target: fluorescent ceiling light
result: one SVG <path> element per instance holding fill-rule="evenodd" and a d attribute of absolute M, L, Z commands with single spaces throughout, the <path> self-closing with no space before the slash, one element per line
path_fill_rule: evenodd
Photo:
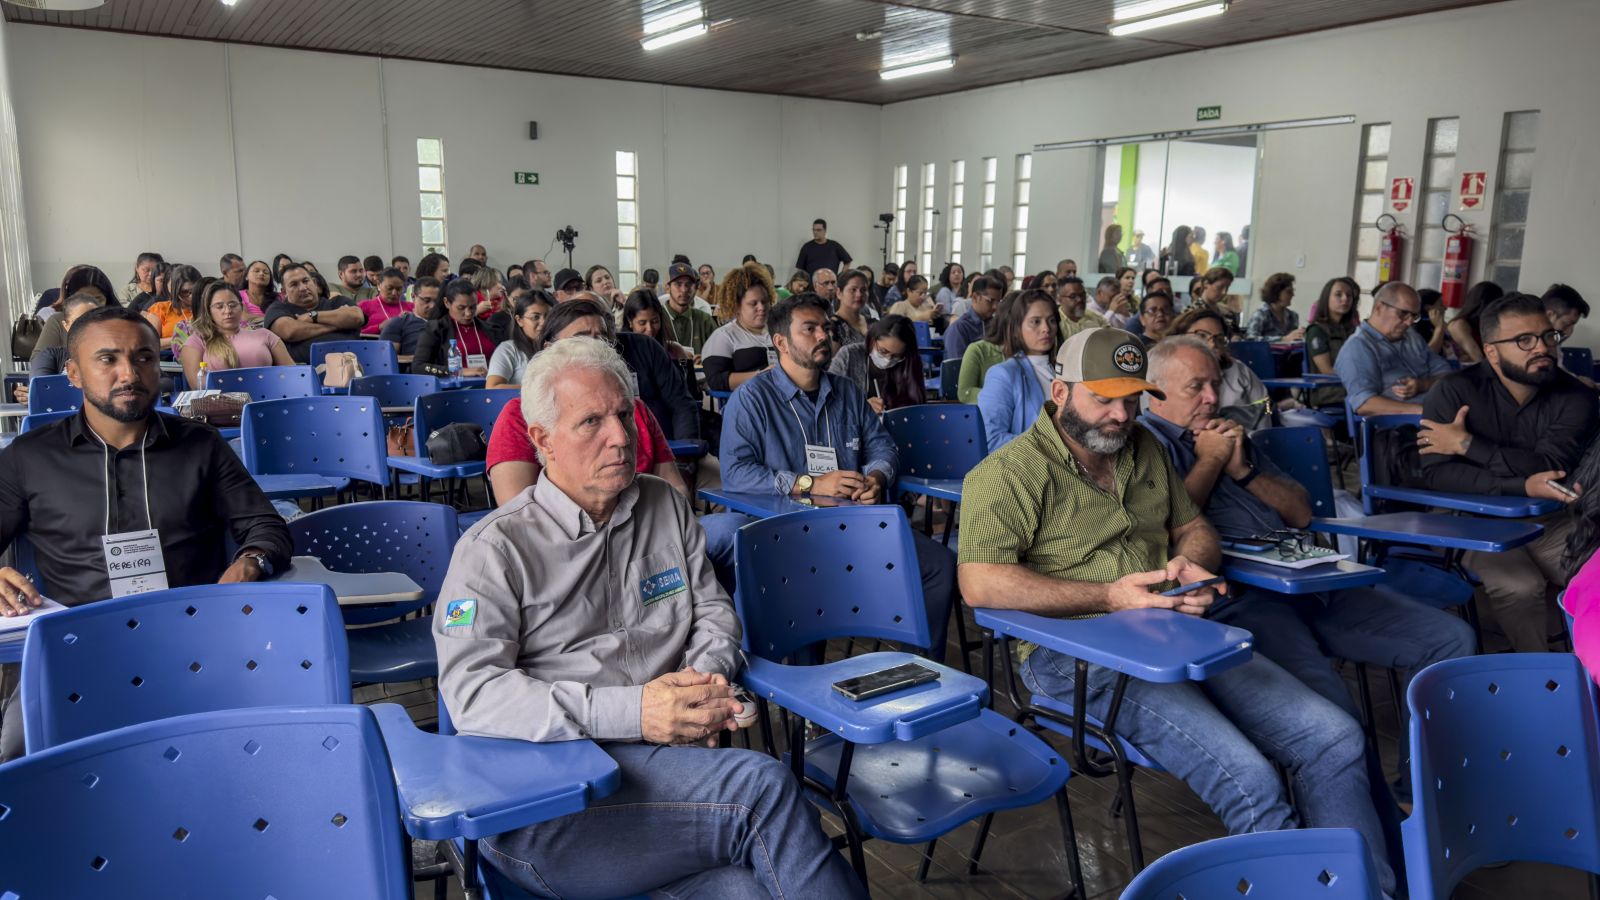
<path fill-rule="evenodd" d="M 883 80 L 890 80 L 944 70 L 952 68 L 956 58 L 951 56 L 940 59 L 919 62 L 882 69 L 879 74 Z"/>
<path fill-rule="evenodd" d="M 1137 135 L 1043 143 L 1032 145 L 1035 152 L 1072 149 L 1092 148 L 1159 141 L 1170 141 L 1212 137 L 1250 134 L 1269 131 L 1351 124 L 1357 121 L 1353 115 L 1337 115 L 1322 117 L 1251 124 L 1242 126 L 1221 126 L 1205 128 L 1186 129 Z"/>
<path fill-rule="evenodd" d="M 704 8 L 700 2 L 689 2 L 646 14 L 643 27 L 644 35 L 649 36 L 670 31 L 705 18 Z"/>
<path fill-rule="evenodd" d="M 703 19 L 670 31 L 666 31 L 641 40 L 641 46 L 647 51 L 665 47 L 708 33 L 708 23 Z"/>
<path fill-rule="evenodd" d="M 1113 23 L 1107 29 L 1112 36 L 1124 36 L 1222 14 L 1229 8 L 1228 0 L 1216 0 L 1216 2 L 1208 2 L 1175 11 L 1142 18 Z"/>

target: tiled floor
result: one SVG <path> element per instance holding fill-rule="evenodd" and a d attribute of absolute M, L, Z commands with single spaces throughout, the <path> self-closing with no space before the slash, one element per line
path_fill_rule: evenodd
<path fill-rule="evenodd" d="M 874 842 L 866 845 L 870 885 L 874 897 L 923 900 L 979 897 L 998 898 L 1040 898 L 1064 896 L 1070 886 L 1055 806 L 1049 803 L 997 816 L 977 875 L 965 874 L 976 825 L 966 825 L 938 844 L 927 881 L 916 881 L 922 848 Z M 1109 815 L 1115 781 L 1075 776 L 1068 785 L 1087 886 L 1092 899 L 1117 898 L 1131 877 L 1122 822 Z M 1187 787 L 1169 776 L 1141 772 L 1134 783 L 1146 857 L 1150 861 L 1174 849 L 1225 834 L 1219 821 Z M 1581 873 L 1549 866 L 1514 864 L 1503 868 L 1479 870 L 1455 893 L 1457 900 L 1563 900 L 1588 898 L 1586 880 Z M 358 702 L 397 702 L 406 706 L 419 723 L 431 723 L 436 716 L 431 682 L 359 688 Z M 1396 730 L 1387 685 L 1373 684 L 1381 749 L 1393 774 Z M 418 886 L 417 900 L 433 897 L 432 886 Z M 1045 738 L 1065 753 L 1065 742 L 1046 733 Z M 824 816 L 830 835 L 839 833 L 838 823 Z M 997 709 L 1008 715 L 1014 711 L 1002 696 Z M 451 885 L 450 897 L 461 897 L 458 886 Z"/>

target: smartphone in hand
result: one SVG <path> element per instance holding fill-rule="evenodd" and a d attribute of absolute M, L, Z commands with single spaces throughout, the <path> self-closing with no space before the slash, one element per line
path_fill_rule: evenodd
<path fill-rule="evenodd" d="M 1184 595 L 1203 588 L 1220 584 L 1226 580 L 1218 575 L 1204 580 L 1194 582 L 1161 592 L 1161 596 L 1168 597 L 1174 597 Z"/>

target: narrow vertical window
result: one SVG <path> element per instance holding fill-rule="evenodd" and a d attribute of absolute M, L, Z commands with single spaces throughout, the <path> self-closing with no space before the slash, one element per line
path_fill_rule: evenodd
<path fill-rule="evenodd" d="M 1446 236 L 1442 223 L 1448 213 L 1455 188 L 1457 165 L 1456 157 L 1459 137 L 1459 117 L 1429 119 L 1420 212 L 1419 237 L 1411 284 L 1415 287 L 1439 289 L 1441 282 Z"/>
<path fill-rule="evenodd" d="M 935 193 L 936 170 L 934 164 L 930 162 L 922 165 L 922 192 L 920 213 L 921 219 L 921 236 L 918 251 L 919 264 L 923 272 L 931 272 L 936 263 L 934 253 Z"/>
<path fill-rule="evenodd" d="M 949 258 L 952 263 L 960 264 L 962 260 L 961 251 L 963 240 L 965 199 L 964 190 L 965 160 L 955 160 L 951 165 L 950 205 Z"/>
<path fill-rule="evenodd" d="M 1487 277 L 1506 291 L 1516 291 L 1519 286 L 1525 231 L 1530 203 L 1540 111 L 1514 111 L 1505 115 L 1499 171 L 1496 185 Z"/>
<path fill-rule="evenodd" d="M 1380 235 L 1376 222 L 1386 211 L 1388 185 L 1388 168 L 1391 128 L 1390 123 L 1375 123 L 1363 126 L 1362 150 L 1358 172 L 1356 213 L 1353 228 L 1351 270 L 1357 283 L 1363 291 L 1371 292 L 1377 287 Z"/>
<path fill-rule="evenodd" d="M 449 255 L 443 175 L 442 140 L 431 138 L 418 138 L 417 144 L 420 220 L 420 233 L 423 252 Z"/>
<path fill-rule="evenodd" d="M 636 154 L 631 151 L 620 150 L 615 152 L 618 219 L 618 270 L 615 274 L 618 290 L 630 292 L 639 281 L 638 196 Z"/>
<path fill-rule="evenodd" d="M 987 157 L 982 160 L 984 168 L 980 240 L 980 270 L 987 271 L 993 267 L 993 241 L 997 171 L 997 158 Z"/>
<path fill-rule="evenodd" d="M 1015 173 L 1014 220 L 1012 238 L 1012 249 L 1013 255 L 1012 268 L 1018 279 L 1027 278 L 1027 263 L 1026 258 L 1031 186 L 1031 153 L 1017 155 L 1015 165 Z"/>
<path fill-rule="evenodd" d="M 894 169 L 894 209 L 896 217 L 894 227 L 894 260 L 898 262 L 906 258 L 906 221 L 908 213 L 908 166 L 900 165 Z"/>

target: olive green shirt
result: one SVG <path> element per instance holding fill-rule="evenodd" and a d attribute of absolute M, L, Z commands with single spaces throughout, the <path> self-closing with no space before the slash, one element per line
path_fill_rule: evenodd
<path fill-rule="evenodd" d="M 1107 321 L 1097 313 L 1086 309 L 1081 319 L 1074 321 L 1064 315 L 1060 316 L 1059 330 L 1063 341 L 1067 340 L 1078 333 L 1091 328 L 1107 327 Z"/>
<path fill-rule="evenodd" d="M 1000 347 L 984 339 L 969 344 L 964 353 L 958 375 L 958 402 L 971 405 L 976 403 L 988 370 L 1006 359 Z"/>
<path fill-rule="evenodd" d="M 1032 428 L 990 455 L 966 475 L 960 509 L 960 563 L 1020 564 L 1039 574 L 1064 581 L 1108 583 L 1131 573 L 1158 570 L 1167 564 L 1171 530 L 1183 526 L 1200 515 L 1161 444 L 1143 428 L 1135 428 L 1124 450 L 1116 457 L 1114 497 L 1099 488 L 1067 448 L 1054 421 L 1056 406 L 1048 401 Z M 1024 659 L 1033 646 L 1024 642 L 1019 649 Z"/>

